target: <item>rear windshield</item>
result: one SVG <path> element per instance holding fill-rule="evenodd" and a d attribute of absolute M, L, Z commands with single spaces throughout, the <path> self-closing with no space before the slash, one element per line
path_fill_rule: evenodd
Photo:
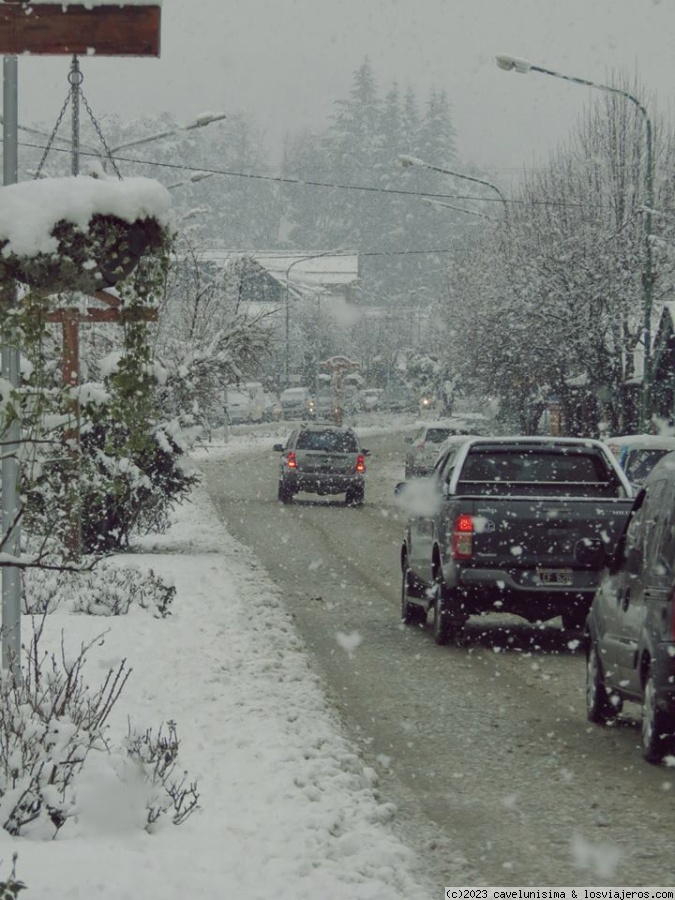
<path fill-rule="evenodd" d="M 332 452 L 356 452 L 358 448 L 356 437 L 353 433 L 348 432 L 330 431 L 306 431 L 300 433 L 296 444 L 296 449 L 301 450 L 308 450 Z"/>
<path fill-rule="evenodd" d="M 306 395 L 306 391 L 303 389 L 288 389 L 283 391 L 281 397 L 283 399 L 303 399 Z"/>
<path fill-rule="evenodd" d="M 425 441 L 431 443 L 442 443 L 448 436 L 463 433 L 451 428 L 429 428 L 426 433 Z"/>
<path fill-rule="evenodd" d="M 566 452 L 559 449 L 548 451 L 539 449 L 527 450 L 515 448 L 511 450 L 474 450 L 467 458 L 462 468 L 459 488 L 479 493 L 507 493 L 514 490 L 514 484 L 519 493 L 537 492 L 620 497 L 626 494 L 616 475 L 609 467 L 603 457 L 597 451 L 576 448 Z"/>
<path fill-rule="evenodd" d="M 624 467 L 628 479 L 632 482 L 640 484 L 645 480 L 658 461 L 671 450 L 661 448 L 657 449 L 651 449 L 643 448 L 629 451 L 627 457 Z"/>

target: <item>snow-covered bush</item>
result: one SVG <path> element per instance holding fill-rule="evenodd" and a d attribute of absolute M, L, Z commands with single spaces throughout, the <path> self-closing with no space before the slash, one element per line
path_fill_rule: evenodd
<path fill-rule="evenodd" d="M 130 728 L 125 740 L 113 741 L 107 721 L 131 674 L 125 660 L 108 669 L 101 684 L 92 690 L 84 673 L 89 650 L 102 642 L 100 635 L 80 649 L 74 656 L 69 655 L 62 641 L 59 653 L 42 652 L 40 645 L 44 618 L 34 630 L 20 678 L 7 671 L 0 672 L 0 827 L 15 836 L 53 837 L 74 815 L 92 813 L 87 807 L 87 790 L 104 769 L 118 779 L 122 794 L 129 767 L 135 774 L 131 781 L 145 787 L 134 795 L 130 805 L 145 809 L 145 827 L 150 833 L 160 818 L 167 815 L 173 824 L 180 825 L 198 808 L 197 784 L 178 768 L 179 741 L 175 722 L 160 726 L 155 737 L 151 728 L 142 733 Z M 99 821 L 119 817 L 119 792 L 97 792 L 95 815 Z M 121 756 L 128 766 L 119 765 Z"/>
<path fill-rule="evenodd" d="M 73 783 L 91 751 L 106 752 L 105 723 L 130 674 L 124 660 L 114 669 L 109 669 L 101 685 L 91 692 L 82 675 L 87 652 L 95 642 L 82 647 L 74 659 L 68 658 L 62 644 L 60 655 L 43 653 L 40 648 L 41 627 L 34 632 L 20 679 L 7 669 L 0 672 L 0 826 L 14 836 L 26 834 L 29 829 L 44 835 L 55 835 L 74 812 Z"/>
<path fill-rule="evenodd" d="M 167 722 L 168 734 L 163 734 L 161 725 L 155 737 L 150 728 L 143 733 L 136 732 L 130 724 L 126 745 L 129 756 L 141 766 L 144 780 L 150 789 L 146 805 L 147 815 L 146 830 L 151 832 L 159 819 L 169 814 L 174 825 L 182 824 L 198 807 L 199 796 L 195 782 L 189 782 L 186 771 L 177 772 L 179 743 L 175 721 Z"/>
<path fill-rule="evenodd" d="M 51 613 L 57 608 L 67 608 L 73 612 L 107 616 L 126 615 L 133 605 L 152 612 L 157 619 L 170 615 L 170 608 L 176 593 L 175 586 L 166 583 L 152 571 L 120 566 L 103 561 L 93 568 L 80 571 L 31 568 L 24 570 L 23 612 L 27 614 L 40 615 Z"/>
<path fill-rule="evenodd" d="M 14 853 L 12 860 L 12 870 L 8 879 L 0 882 L 0 900 L 14 900 L 19 894 L 19 892 L 27 887 L 24 882 L 17 880 L 16 875 L 16 866 L 18 854 Z"/>

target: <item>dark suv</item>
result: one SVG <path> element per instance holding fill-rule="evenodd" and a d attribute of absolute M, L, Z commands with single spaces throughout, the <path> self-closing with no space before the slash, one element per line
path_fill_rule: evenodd
<path fill-rule="evenodd" d="M 587 716 L 591 722 L 605 723 L 617 717 L 625 700 L 642 705 L 642 745 L 644 757 L 650 762 L 660 762 L 667 753 L 675 751 L 675 453 L 669 453 L 654 468 L 636 497 L 624 531 L 613 556 L 609 559 L 591 607 L 586 626 L 587 678 Z"/>
<path fill-rule="evenodd" d="M 285 446 L 281 444 L 274 445 L 274 450 L 282 453 L 278 490 L 278 499 L 284 503 L 290 502 L 295 494 L 301 491 L 322 495 L 345 493 L 346 505 L 360 505 L 364 502 L 366 465 L 365 461 L 368 451 L 359 447 L 358 439 L 353 429 L 327 425 L 302 425 L 292 432 Z"/>

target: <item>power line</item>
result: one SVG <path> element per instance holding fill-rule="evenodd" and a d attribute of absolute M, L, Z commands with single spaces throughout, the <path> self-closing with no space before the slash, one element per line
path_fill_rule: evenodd
<path fill-rule="evenodd" d="M 396 194 L 408 195 L 418 197 L 435 197 L 449 199 L 477 200 L 492 199 L 473 196 L 464 196 L 432 193 L 400 189 L 317 181 L 279 176 L 274 176 L 251 173 L 234 172 L 229 170 L 200 167 L 120 156 L 116 154 L 114 158 L 118 161 L 153 166 L 186 172 L 201 172 L 228 177 L 234 177 L 306 186 L 377 193 Z M 80 155 L 100 159 L 99 155 L 86 151 L 80 150 Z M 42 149 L 40 145 L 22 142 L 21 146 L 37 149 Z M 68 148 L 52 148 L 52 152 L 71 153 Z"/>
<path fill-rule="evenodd" d="M 498 197 L 439 193 L 361 185 L 346 184 L 252 173 L 245 173 L 228 170 L 193 166 L 115 155 L 115 159 L 123 162 L 194 173 L 201 172 L 216 175 L 285 184 L 337 190 L 359 191 L 363 192 L 400 195 L 422 198 L 432 198 L 507 204 L 511 205 L 587 209 L 612 209 L 609 204 L 511 198 L 503 200 Z M 20 141 L 20 146 L 36 149 L 44 149 L 43 145 Z M 101 159 L 100 155 L 80 149 L 80 156 Z M 51 153 L 71 153 L 71 149 L 51 147 Z M 675 208 L 663 207 L 653 212 L 674 212 Z"/>
<path fill-rule="evenodd" d="M 200 167 L 116 155 L 115 160 L 122 162 L 151 166 L 184 172 L 203 172 L 208 174 L 293 185 L 338 190 L 359 191 L 363 192 L 446 199 L 468 201 L 492 202 L 504 203 L 498 197 L 438 193 L 392 188 L 347 184 L 260 174 L 236 172 L 231 170 Z M 601 209 L 610 208 L 602 204 L 573 203 L 562 201 L 543 201 L 516 199 L 506 199 L 508 204 L 584 208 L 590 207 Z M 21 146 L 36 149 L 44 149 L 40 145 L 21 141 Z M 100 159 L 100 155 L 81 150 L 80 156 Z M 51 147 L 53 153 L 70 153 L 70 149 Z"/>

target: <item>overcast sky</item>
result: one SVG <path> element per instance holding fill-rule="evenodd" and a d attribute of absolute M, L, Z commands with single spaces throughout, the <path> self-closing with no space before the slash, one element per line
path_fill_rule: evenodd
<path fill-rule="evenodd" d="M 323 128 L 336 100 L 348 96 L 354 72 L 368 55 L 383 93 L 396 80 L 403 89 L 411 84 L 421 100 L 432 87 L 445 88 L 451 101 L 461 158 L 502 177 L 536 164 L 567 136 L 594 91 L 540 74 L 519 75 L 498 70 L 493 59 L 497 53 L 508 53 L 566 74 L 606 82 L 617 69 L 641 80 L 650 109 L 672 116 L 675 93 L 675 3 L 671 0 L 245 0 L 163 0 L 161 59 L 82 59 L 83 90 L 95 113 L 116 112 L 125 120 L 170 110 L 186 121 L 205 111 L 247 111 L 268 135 L 272 161 L 277 161 L 285 133 L 304 127 Z M 19 110 L 21 123 L 53 123 L 66 96 L 69 58 L 29 58 L 19 60 Z"/>

